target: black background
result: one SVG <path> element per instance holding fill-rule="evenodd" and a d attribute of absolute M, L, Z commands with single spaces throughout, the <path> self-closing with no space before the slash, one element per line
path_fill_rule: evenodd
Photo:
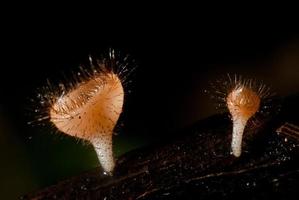
<path fill-rule="evenodd" d="M 290 50 L 293 55 L 297 53 L 298 36 L 295 27 L 286 25 L 288 21 L 272 15 L 261 18 L 255 15 L 243 17 L 241 9 L 239 14 L 233 15 L 217 14 L 219 15 L 197 13 L 193 11 L 185 14 L 175 12 L 163 15 L 163 9 L 158 14 L 153 11 L 147 11 L 149 15 L 145 17 L 142 10 L 135 14 L 130 14 L 124 10 L 119 14 L 117 10 L 102 14 L 93 13 L 87 16 L 79 13 L 72 15 L 52 13 L 48 16 L 42 11 L 32 14 L 18 16 L 4 28 L 3 45 L 3 53 L 1 79 L 1 90 L 5 95 L 0 99 L 15 112 L 24 107 L 25 99 L 30 97 L 36 88 L 45 85 L 45 79 L 55 80 L 63 73 L 67 74 L 70 70 L 77 71 L 79 65 L 88 63 L 88 54 L 102 55 L 110 48 L 118 50 L 124 54 L 128 54 L 135 59 L 138 66 L 130 89 L 134 97 L 129 104 L 134 104 L 129 108 L 133 115 L 139 115 L 136 120 L 144 117 L 146 122 L 151 121 L 151 127 L 170 129 L 176 128 L 193 122 L 200 118 L 207 116 L 211 111 L 196 112 L 196 108 L 207 109 L 208 105 L 202 107 L 195 104 L 194 98 L 199 101 L 208 100 L 202 93 L 205 89 L 209 90 L 207 83 L 214 81 L 225 73 L 240 74 L 245 77 L 263 79 L 271 85 L 276 85 L 277 79 L 272 80 L 268 77 L 279 72 L 277 63 L 289 59 L 285 56 Z M 290 92 L 296 91 L 292 87 Z M 194 95 L 195 91 L 199 95 Z"/>
<path fill-rule="evenodd" d="M 3 126 L 14 127 L 9 131 L 4 127 L 1 131 L 4 144 L 1 149 L 3 153 L 3 175 L 9 183 L 9 188 L 18 187 L 17 191 L 21 194 L 52 184 L 64 177 L 80 173 L 81 168 L 71 169 L 64 169 L 63 163 L 59 168 L 55 164 L 55 156 L 61 152 L 51 153 L 52 134 L 45 139 L 40 139 L 43 129 L 27 126 L 28 116 L 35 114 L 30 112 L 31 105 L 29 99 L 36 95 L 36 89 L 45 85 L 47 78 L 57 82 L 62 73 L 76 72 L 79 65 L 88 63 L 88 54 L 100 55 L 111 47 L 134 58 L 138 66 L 134 73 L 129 89 L 131 93 L 126 101 L 126 109 L 122 117 L 123 131 L 122 135 L 150 138 L 155 141 L 172 137 L 172 132 L 217 112 L 211 99 L 202 91 L 210 89 L 208 83 L 216 80 L 227 73 L 236 73 L 249 78 L 255 78 L 266 81 L 280 96 L 298 92 L 299 84 L 299 36 L 294 25 L 289 25 L 292 17 L 285 19 L 280 12 L 265 14 L 262 8 L 263 17 L 253 12 L 247 12 L 242 8 L 236 13 L 221 9 L 203 13 L 205 7 L 195 6 L 173 8 L 169 6 L 144 5 L 137 9 L 134 4 L 128 9 L 119 4 L 117 9 L 114 5 L 105 6 L 100 4 L 92 9 L 83 7 L 75 10 L 69 7 L 60 9 L 49 7 L 25 9 L 19 6 L 3 16 L 1 43 L 0 89 L 1 93 L 0 103 L 1 118 Z M 76 155 L 69 153 L 70 159 L 75 159 Z M 19 174 L 33 174 L 34 180 L 26 175 Z M 45 145 L 45 140 L 49 140 L 49 144 Z M 0 185 L 7 185 L 4 180 Z"/>

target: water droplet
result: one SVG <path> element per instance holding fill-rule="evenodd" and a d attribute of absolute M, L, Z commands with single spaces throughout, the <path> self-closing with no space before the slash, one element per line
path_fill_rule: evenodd
<path fill-rule="evenodd" d="M 84 185 L 83 185 L 79 188 L 82 190 L 87 190 L 86 186 Z"/>
<path fill-rule="evenodd" d="M 118 136 L 120 134 L 117 132 L 113 132 L 113 135 Z"/>

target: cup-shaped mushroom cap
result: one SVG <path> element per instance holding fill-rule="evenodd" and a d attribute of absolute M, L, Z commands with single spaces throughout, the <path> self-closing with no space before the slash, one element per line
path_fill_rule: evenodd
<path fill-rule="evenodd" d="M 84 139 L 99 137 L 99 134 L 105 135 L 108 134 L 112 134 L 114 128 L 117 122 L 123 106 L 124 97 L 124 93 L 121 81 L 115 73 L 109 72 L 96 76 L 85 82 L 83 82 L 69 92 L 59 97 L 50 109 L 50 118 L 51 120 L 59 130 L 67 134 Z"/>
<path fill-rule="evenodd" d="M 260 106 L 260 98 L 256 92 L 249 88 L 244 86 L 238 86 L 229 93 L 227 97 L 227 105 L 230 112 L 233 118 L 242 118 L 245 120 L 247 120 L 255 114 L 258 110 Z"/>

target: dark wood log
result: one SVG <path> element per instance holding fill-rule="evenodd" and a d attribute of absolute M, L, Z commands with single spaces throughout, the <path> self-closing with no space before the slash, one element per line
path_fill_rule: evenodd
<path fill-rule="evenodd" d="M 275 101 L 271 113 L 278 113 L 269 115 L 260 122 L 259 126 L 247 127 L 245 131 L 243 146 L 243 152 L 240 158 L 236 158 L 230 154 L 230 145 L 232 126 L 227 114 L 213 116 L 181 131 L 180 136 L 170 141 L 166 141 L 162 144 L 135 150 L 124 155 L 117 160 L 117 166 L 113 176 L 104 175 L 100 168 L 95 169 L 64 181 L 40 191 L 21 197 L 25 199 L 231 199 L 235 198 L 250 199 L 297 199 L 299 194 L 299 117 L 296 117 L 299 113 L 299 96 L 295 95 L 282 101 Z M 276 112 L 279 108 L 275 105 L 281 105 L 281 112 Z"/>

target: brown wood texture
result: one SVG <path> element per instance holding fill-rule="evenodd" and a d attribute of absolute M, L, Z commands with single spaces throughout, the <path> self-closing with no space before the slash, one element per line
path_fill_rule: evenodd
<path fill-rule="evenodd" d="M 161 144 L 135 150 L 124 155 L 117 160 L 114 176 L 103 175 L 100 168 L 95 169 L 23 197 L 23 199 L 232 199 L 236 198 L 249 199 L 297 199 L 299 194 L 299 129 L 295 128 L 299 125 L 298 110 L 299 95 L 272 102 L 280 106 L 273 106 L 273 111 L 256 126 L 248 127 L 245 131 L 243 146 L 243 152 L 240 158 L 236 158 L 230 154 L 230 143 L 232 126 L 227 114 L 217 115 L 201 121 L 185 129 L 181 130 L 179 136 L 170 141 L 165 142 Z"/>

